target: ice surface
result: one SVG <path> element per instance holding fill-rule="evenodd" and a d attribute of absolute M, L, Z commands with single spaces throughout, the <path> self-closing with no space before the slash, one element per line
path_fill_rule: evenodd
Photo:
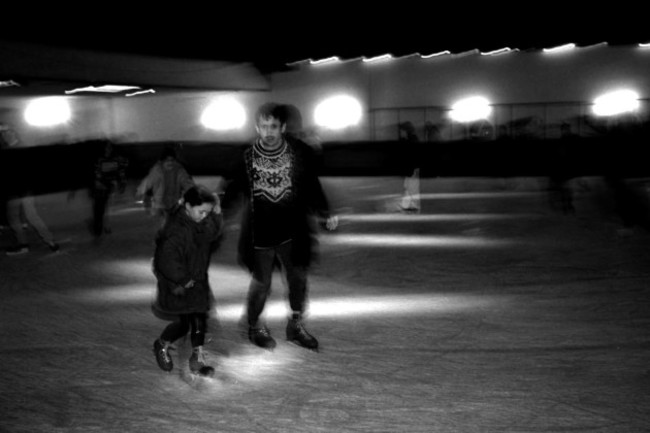
<path fill-rule="evenodd" d="M 209 360 L 218 370 L 215 379 L 194 379 L 188 374 L 189 341 L 179 341 L 173 355 L 176 369 L 168 375 L 157 368 L 150 346 L 165 324 L 150 313 L 155 280 L 149 269 L 155 225 L 130 199 L 118 197 L 110 210 L 113 233 L 97 245 L 83 223 L 91 211 L 82 194 L 39 197 L 39 211 L 61 243 L 61 252 L 53 254 L 33 236 L 29 255 L 0 258 L 0 432 L 507 432 L 645 432 L 650 430 L 650 236 L 643 228 L 624 238 L 606 190 L 589 178 L 576 187 L 576 215 L 564 215 L 551 207 L 540 180 L 422 179 L 422 213 L 407 216 L 396 211 L 403 180 L 398 178 L 324 178 L 324 183 L 342 222 L 337 232 L 320 234 L 320 261 L 311 274 L 308 328 L 320 341 L 322 350 L 315 354 L 283 340 L 287 312 L 284 287 L 278 275 L 265 315 L 278 345 L 272 353 L 255 347 L 242 337 L 239 323 L 249 278 L 235 263 L 236 224 L 229 224 L 223 246 L 213 259 L 210 278 L 218 304 L 210 323 Z M 1 238 L 5 248 L 11 238 L 5 229 Z"/>

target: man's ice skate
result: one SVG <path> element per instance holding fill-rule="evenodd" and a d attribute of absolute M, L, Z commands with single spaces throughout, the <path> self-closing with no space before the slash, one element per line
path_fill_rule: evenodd
<path fill-rule="evenodd" d="M 169 353 L 170 348 L 170 344 L 159 339 L 155 339 L 153 346 L 153 349 L 156 360 L 160 368 L 164 371 L 170 372 L 173 368 L 173 362 L 171 357 Z"/>
<path fill-rule="evenodd" d="M 249 327 L 249 340 L 254 344 L 262 348 L 267 349 L 274 349 L 276 346 L 276 342 L 270 334 L 270 332 L 266 326 L 259 327 Z"/>
<path fill-rule="evenodd" d="M 199 347 L 194 348 L 192 354 L 189 359 L 189 367 L 192 374 L 194 374 L 205 377 L 212 377 L 215 372 L 214 368 L 205 364 L 205 353 L 202 346 L 197 346 Z"/>
<path fill-rule="evenodd" d="M 318 343 L 317 339 L 308 333 L 305 328 L 300 317 L 294 317 L 290 318 L 287 324 L 286 331 L 287 340 L 293 343 L 311 350 L 318 351 Z"/>

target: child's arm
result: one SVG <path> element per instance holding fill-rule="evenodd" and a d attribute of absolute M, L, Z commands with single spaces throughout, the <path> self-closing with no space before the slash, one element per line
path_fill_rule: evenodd
<path fill-rule="evenodd" d="M 193 286 L 194 282 L 185 266 L 184 255 L 184 249 L 187 242 L 182 234 L 172 233 L 160 238 L 157 242 L 154 264 L 156 272 L 160 273 L 164 278 L 184 288 L 189 288 Z"/>

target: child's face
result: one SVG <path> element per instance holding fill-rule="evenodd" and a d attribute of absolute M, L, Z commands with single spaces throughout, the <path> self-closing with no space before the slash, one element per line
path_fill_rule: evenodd
<path fill-rule="evenodd" d="M 186 203 L 185 205 L 186 211 L 190 218 L 197 223 L 201 222 L 209 213 L 213 211 L 214 205 L 210 203 L 206 203 L 196 206 L 192 206 Z"/>

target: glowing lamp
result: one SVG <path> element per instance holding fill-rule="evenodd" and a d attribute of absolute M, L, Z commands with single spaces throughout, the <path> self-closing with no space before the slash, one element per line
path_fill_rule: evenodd
<path fill-rule="evenodd" d="M 362 115 L 362 110 L 361 105 L 358 100 L 350 96 L 344 95 L 338 95 L 325 100 L 316 107 L 314 114 L 315 123 L 319 126 L 331 129 L 341 129 L 350 126 L 356 125 L 360 122 Z"/>
<path fill-rule="evenodd" d="M 490 114 L 492 110 L 487 99 L 483 97 L 477 96 L 475 97 L 471 97 L 458 101 L 452 106 L 452 110 L 450 114 L 451 118 L 455 121 L 463 123 L 471 122 L 487 118 Z"/>
<path fill-rule="evenodd" d="M 619 90 L 605 94 L 595 99 L 593 107 L 593 113 L 598 116 L 613 116 L 636 111 L 639 107 L 639 98 L 636 92 L 629 90 Z"/>
<path fill-rule="evenodd" d="M 25 111 L 24 118 L 28 125 L 42 127 L 53 126 L 66 123 L 71 118 L 71 111 L 68 101 L 62 97 L 47 97 L 36 99 L 29 103 Z"/>
<path fill-rule="evenodd" d="M 206 107 L 201 116 L 200 120 L 202 125 L 210 129 L 221 131 L 237 129 L 241 128 L 246 123 L 246 114 L 243 105 L 237 100 L 231 97 L 221 97 L 214 100 L 211 104 Z"/>

